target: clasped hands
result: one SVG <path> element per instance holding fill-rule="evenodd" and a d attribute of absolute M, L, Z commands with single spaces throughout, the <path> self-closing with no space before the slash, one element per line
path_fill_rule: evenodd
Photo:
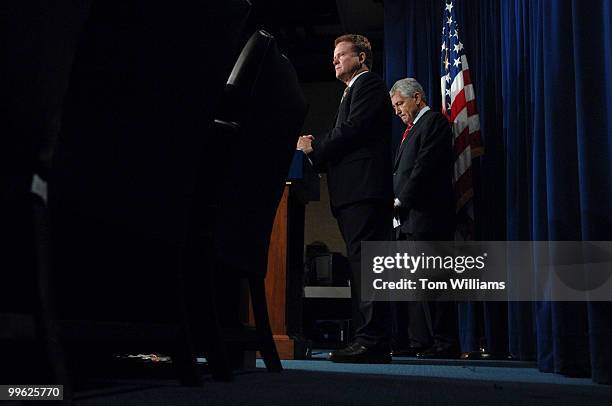
<path fill-rule="evenodd" d="M 307 154 L 311 153 L 313 151 L 312 144 L 313 139 L 314 141 L 314 136 L 309 134 L 310 135 L 304 135 L 299 137 L 296 148 L 298 150 L 300 150 Z"/>

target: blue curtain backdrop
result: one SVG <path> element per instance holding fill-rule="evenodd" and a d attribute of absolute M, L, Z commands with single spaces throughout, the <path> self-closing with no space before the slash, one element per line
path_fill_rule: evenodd
<path fill-rule="evenodd" d="M 485 152 L 476 164 L 475 180 L 477 236 L 484 240 L 612 240 L 612 2 L 608 0 L 456 0 L 458 18 L 475 88 Z M 507 351 L 517 359 L 536 359 L 540 370 L 576 376 L 591 376 L 595 382 L 612 383 L 612 305 L 608 303 L 570 303 L 549 301 L 537 303 L 481 304 L 467 303 L 460 306 L 461 345 L 464 352 L 477 349 L 479 336 L 484 335 L 490 351 Z M 440 110 L 439 81 L 443 0 L 385 0 L 385 74 L 389 87 L 398 79 L 409 76 L 417 78 L 423 85 L 433 109 Z M 402 132 L 400 122 L 395 121 L 394 138 L 397 144 Z"/>

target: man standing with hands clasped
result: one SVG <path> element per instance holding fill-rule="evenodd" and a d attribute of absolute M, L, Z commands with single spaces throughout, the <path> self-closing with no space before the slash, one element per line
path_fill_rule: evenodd
<path fill-rule="evenodd" d="M 394 223 L 397 240 L 428 241 L 453 241 L 455 225 L 455 203 L 452 185 L 453 161 L 452 132 L 448 121 L 444 115 L 430 110 L 422 87 L 413 77 L 396 81 L 389 93 L 395 113 L 408 126 L 396 153 L 393 168 L 393 180 L 395 216 Z M 459 356 L 456 307 L 454 302 L 436 302 L 426 303 L 404 302 L 395 303 L 396 314 L 395 321 L 399 328 L 400 336 L 408 330 L 408 342 L 399 343 L 398 352 L 402 355 L 424 358 L 455 358 Z M 424 321 L 426 319 L 429 331 L 425 327 Z"/>
<path fill-rule="evenodd" d="M 376 302 L 361 296 L 360 271 L 361 241 L 388 241 L 391 237 L 392 201 L 390 131 L 392 118 L 386 86 L 380 77 L 370 71 L 372 64 L 372 54 L 370 42 L 362 35 L 349 34 L 336 38 L 333 59 L 336 77 L 347 85 L 342 98 L 334 125 L 327 133 L 315 136 L 306 135 L 299 138 L 297 148 L 307 154 L 318 171 L 326 172 L 332 213 L 336 219 L 345 243 L 352 274 L 351 287 L 355 333 L 354 341 L 345 348 L 332 352 L 329 359 L 334 362 L 369 363 L 387 363 L 391 361 L 388 330 L 389 302 Z"/>

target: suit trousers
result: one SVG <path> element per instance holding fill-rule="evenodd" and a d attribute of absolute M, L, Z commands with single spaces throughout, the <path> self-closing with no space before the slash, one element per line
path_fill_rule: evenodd
<path fill-rule="evenodd" d="M 391 346 L 394 351 L 401 350 L 406 350 L 411 347 L 424 349 L 430 347 L 433 341 L 429 318 L 430 314 L 427 302 L 401 301 L 391 303 L 391 324 L 392 328 L 391 337 Z"/>
<path fill-rule="evenodd" d="M 430 301 L 422 304 L 426 313 L 425 317 L 429 322 L 429 326 L 434 346 L 448 348 L 458 348 L 458 325 L 457 306 L 455 302 Z M 400 232 L 395 235 L 398 240 L 419 241 L 450 241 L 454 240 L 452 230 L 447 232 L 418 232 L 410 234 L 405 234 Z M 401 307 L 405 304 L 410 306 L 408 301 L 398 305 Z M 408 311 L 403 310 L 404 314 Z"/>
<path fill-rule="evenodd" d="M 353 323 L 355 334 L 354 340 L 367 347 L 375 347 L 387 349 L 389 345 L 390 327 L 390 303 L 386 301 L 372 301 L 361 296 L 361 241 L 389 241 L 392 236 L 392 208 L 390 202 L 380 199 L 369 199 L 344 206 L 333 210 L 346 246 L 351 272 L 351 293 L 353 309 Z"/>

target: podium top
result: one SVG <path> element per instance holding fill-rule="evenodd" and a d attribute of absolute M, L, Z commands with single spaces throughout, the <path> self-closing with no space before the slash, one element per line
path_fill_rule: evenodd
<path fill-rule="evenodd" d="M 309 163 L 307 159 L 306 160 L 305 154 L 301 151 L 296 150 L 293 157 L 287 178 L 287 180 L 304 179 L 304 165 Z"/>
<path fill-rule="evenodd" d="M 320 197 L 319 189 L 320 185 L 319 181 L 320 177 L 315 171 L 306 155 L 302 151 L 296 150 L 287 176 L 286 183 L 293 185 L 299 184 L 303 190 L 303 198 L 304 202 L 311 201 L 318 201 Z"/>

